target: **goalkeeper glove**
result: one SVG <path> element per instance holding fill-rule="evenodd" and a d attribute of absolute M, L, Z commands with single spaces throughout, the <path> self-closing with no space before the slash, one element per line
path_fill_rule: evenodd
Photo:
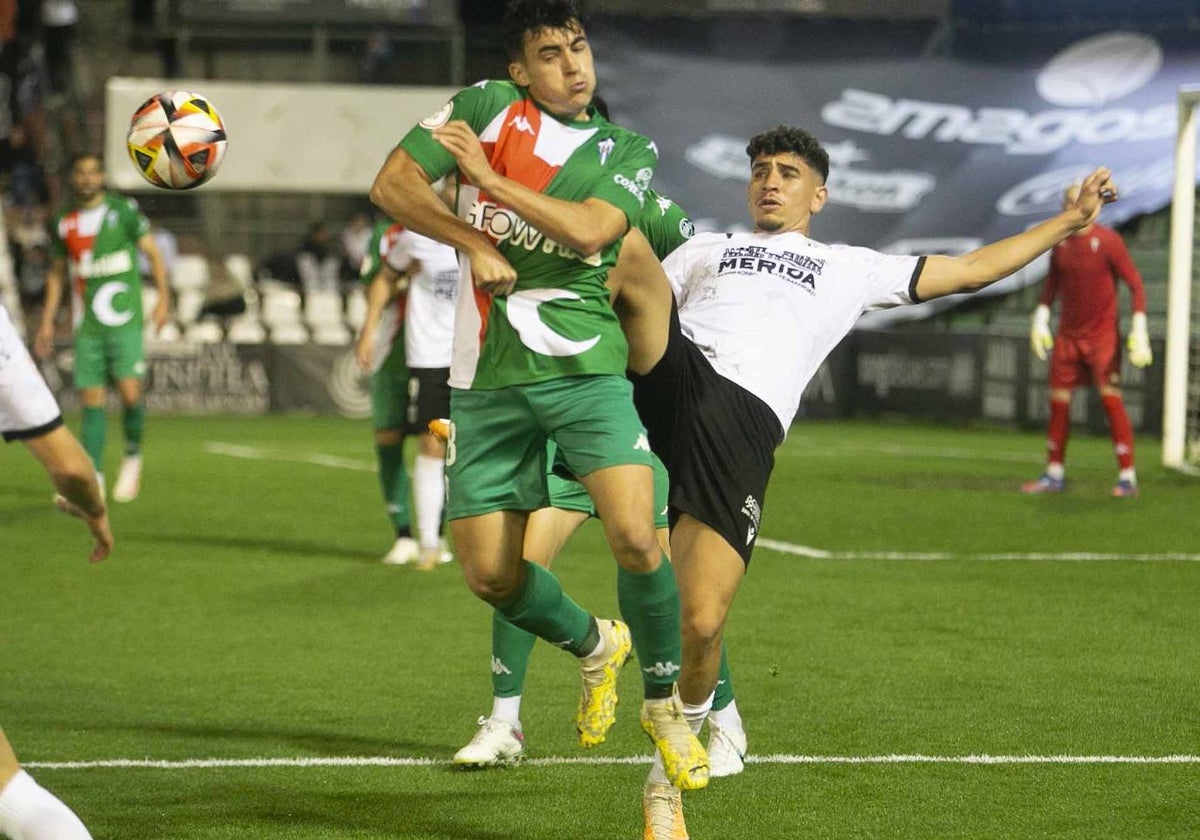
<path fill-rule="evenodd" d="M 1049 350 L 1053 347 L 1054 341 L 1050 328 L 1050 308 L 1044 304 L 1040 304 L 1034 311 L 1030 336 L 1030 344 L 1035 355 L 1041 360 L 1046 360 Z"/>
<path fill-rule="evenodd" d="M 1132 318 L 1131 331 L 1127 341 L 1130 362 L 1140 369 L 1148 366 L 1154 361 L 1148 335 L 1147 320 L 1145 312 L 1134 312 Z"/>

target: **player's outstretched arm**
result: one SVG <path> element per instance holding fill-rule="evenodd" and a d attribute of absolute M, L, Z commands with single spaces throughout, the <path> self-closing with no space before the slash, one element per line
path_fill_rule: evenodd
<path fill-rule="evenodd" d="M 479 188 L 513 210 L 533 227 L 584 256 L 595 254 L 625 234 L 628 224 L 625 214 L 615 206 L 598 198 L 589 198 L 581 202 L 566 201 L 545 195 L 495 172 L 486 157 L 477 136 L 465 121 L 455 120 L 433 131 L 434 138 L 455 157 L 460 170 Z"/>
<path fill-rule="evenodd" d="M 152 234 L 146 233 L 138 241 L 138 247 L 146 256 L 150 264 L 152 278 L 157 292 L 157 299 L 151 317 L 156 329 L 161 330 L 170 320 L 170 291 L 165 263 L 157 244 Z"/>
<path fill-rule="evenodd" d="M 1024 232 L 990 244 L 959 257 L 928 256 L 916 287 L 918 298 L 925 300 L 960 292 L 976 291 L 1018 270 L 1044 252 L 1095 220 L 1104 204 L 1116 200 L 1117 195 L 1109 180 L 1111 173 L 1107 167 L 1100 167 L 1091 173 L 1081 184 L 1079 195 L 1074 204 L 1055 216 Z"/>
<path fill-rule="evenodd" d="M 56 501 L 61 510 L 84 521 L 93 534 L 94 546 L 89 558 L 92 563 L 100 562 L 110 554 L 114 542 L 104 502 L 100 492 L 97 476 L 91 461 L 73 435 L 62 425 L 47 433 L 24 441 L 31 452 L 44 466 L 60 496 Z"/>
<path fill-rule="evenodd" d="M 667 277 L 654 251 L 640 230 L 633 228 L 625 236 L 616 266 L 609 272 L 608 283 L 614 306 L 629 346 L 628 368 L 635 373 L 644 375 L 661 359 L 667 344 L 673 294 Z"/>
<path fill-rule="evenodd" d="M 510 292 L 516 281 L 516 273 L 487 237 L 455 216 L 431 186 L 432 180 L 404 148 L 398 147 L 391 153 L 376 177 L 369 194 L 370 200 L 391 217 L 409 229 L 448 245 L 466 254 L 470 261 L 472 276 L 478 288 L 491 294 L 504 295 Z"/>
<path fill-rule="evenodd" d="M 61 301 L 66 271 L 66 260 L 57 256 L 52 262 L 46 276 L 42 317 L 34 339 L 34 353 L 40 358 L 46 357 L 53 349 L 56 317 Z"/>

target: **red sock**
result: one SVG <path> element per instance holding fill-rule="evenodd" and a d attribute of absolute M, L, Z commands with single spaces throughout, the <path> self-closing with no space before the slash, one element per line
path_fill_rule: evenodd
<path fill-rule="evenodd" d="M 1103 404 L 1109 420 L 1115 455 L 1120 469 L 1129 469 L 1134 467 L 1134 460 L 1133 431 L 1121 397 L 1114 394 L 1102 396 Z"/>
<path fill-rule="evenodd" d="M 1048 428 L 1047 451 L 1047 459 L 1049 463 L 1060 463 L 1064 462 L 1070 426 L 1069 407 L 1069 401 L 1061 401 L 1052 399 L 1050 403 L 1050 416 Z"/>

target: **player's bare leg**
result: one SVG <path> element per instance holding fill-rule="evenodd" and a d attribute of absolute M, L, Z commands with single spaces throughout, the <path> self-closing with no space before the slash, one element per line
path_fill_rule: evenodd
<path fill-rule="evenodd" d="M 669 283 L 656 256 L 643 235 L 634 228 L 625 237 L 617 264 L 609 274 L 608 283 L 614 306 L 629 345 L 629 369 L 638 374 L 645 374 L 662 358 L 667 346 L 673 298 Z"/>
<path fill-rule="evenodd" d="M 1050 395 L 1050 415 L 1047 434 L 1047 464 L 1044 472 L 1039 478 L 1024 484 L 1021 491 L 1027 494 L 1040 494 L 1061 492 L 1065 486 L 1065 454 L 1070 428 L 1070 419 L 1069 414 L 1072 391 L 1066 388 L 1052 388 Z"/>
<path fill-rule="evenodd" d="M 511 623 L 573 654 L 580 660 L 583 690 L 576 721 L 580 742 L 585 747 L 602 743 L 615 718 L 617 677 L 630 652 L 629 628 L 623 623 L 594 618 L 566 595 L 555 577 L 547 570 L 522 558 L 524 532 L 528 513 L 507 511 L 455 519 L 451 529 L 468 584 L 476 595 L 494 606 Z"/>
<path fill-rule="evenodd" d="M 123 406 L 122 422 L 124 435 L 124 453 L 118 475 L 113 487 L 112 496 L 114 501 L 121 503 L 132 501 L 139 494 L 142 467 L 141 444 L 145 419 L 145 404 L 143 398 L 141 379 L 134 377 L 117 380 L 116 387 Z"/>
<path fill-rule="evenodd" d="M 0 730 L 0 834 L 25 840 L 91 840 L 91 836 L 79 818 L 64 804 L 20 768 L 15 755 L 2 730 Z"/>
<path fill-rule="evenodd" d="M 1131 498 L 1139 495 L 1134 462 L 1133 430 L 1124 406 L 1121 389 L 1115 385 L 1105 384 L 1099 387 L 1102 402 L 1108 418 L 1115 456 L 1118 463 L 1118 476 L 1110 494 L 1115 498 Z"/>
<path fill-rule="evenodd" d="M 675 685 L 682 657 L 679 630 L 679 597 L 673 569 L 658 544 L 653 522 L 654 502 L 653 473 L 649 466 L 625 465 L 598 470 L 580 478 L 594 502 L 610 546 L 618 562 L 618 598 L 623 617 L 629 625 L 642 670 L 645 694 L 641 717 L 642 726 L 663 756 L 668 776 L 675 785 L 688 790 L 706 786 L 709 775 L 708 757 L 700 743 L 687 725 Z"/>
<path fill-rule="evenodd" d="M 520 715 L 523 687 L 530 656 L 536 642 L 536 636 L 512 624 L 498 611 L 494 611 L 492 622 L 492 668 L 493 702 L 491 715 L 478 721 L 479 728 L 469 743 L 456 753 L 453 760 L 456 765 L 478 768 L 500 766 L 519 760 L 524 751 L 524 736 Z M 554 559 L 570 537 L 589 517 L 586 512 L 548 507 L 530 513 L 525 531 L 524 558 L 548 570 Z"/>

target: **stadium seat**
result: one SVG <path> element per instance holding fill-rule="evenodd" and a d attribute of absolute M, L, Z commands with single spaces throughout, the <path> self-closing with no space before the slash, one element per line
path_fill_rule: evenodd
<path fill-rule="evenodd" d="M 258 317 L 248 312 L 235 317 L 230 321 L 226 337 L 228 341 L 237 344 L 256 344 L 265 343 L 267 336 L 266 329 Z"/>
<path fill-rule="evenodd" d="M 270 328 L 270 339 L 272 343 L 283 345 L 295 345 L 308 343 L 309 336 L 308 331 L 299 321 L 276 324 Z"/>
<path fill-rule="evenodd" d="M 300 325 L 301 319 L 300 315 L 301 301 L 299 293 L 290 288 L 273 286 L 268 286 L 263 289 L 262 296 L 260 300 L 262 321 L 272 329 L 278 325 L 293 324 Z"/>
<path fill-rule="evenodd" d="M 335 292 L 313 292 L 307 296 L 304 320 L 312 331 L 312 338 L 316 343 L 331 345 L 344 345 L 350 342 L 351 336 L 344 320 L 341 296 Z"/>
<path fill-rule="evenodd" d="M 194 254 L 183 254 L 178 256 L 169 278 L 171 287 L 178 292 L 186 290 L 196 290 L 202 294 L 208 285 L 209 275 L 209 268 L 207 258 L 203 256 Z"/>
<path fill-rule="evenodd" d="M 205 344 L 212 344 L 221 342 L 224 337 L 220 324 L 213 318 L 205 318 L 188 325 L 184 332 L 184 338 L 188 343 Z"/>
<path fill-rule="evenodd" d="M 202 289 L 187 288 L 177 291 L 176 314 L 179 321 L 185 326 L 195 322 L 205 301 L 205 294 Z"/>

